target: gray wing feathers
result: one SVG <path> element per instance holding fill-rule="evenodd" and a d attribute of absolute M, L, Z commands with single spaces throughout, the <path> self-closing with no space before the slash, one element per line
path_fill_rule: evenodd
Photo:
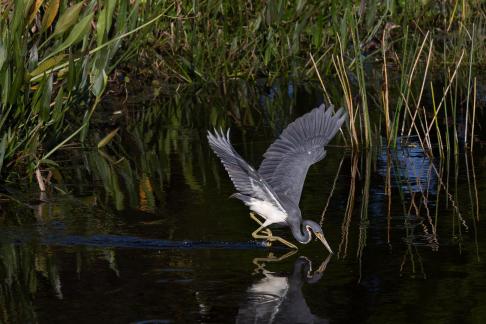
<path fill-rule="evenodd" d="M 258 171 L 263 178 L 274 190 L 280 198 L 286 197 L 296 204 L 300 203 L 299 202 L 303 186 L 308 169 L 311 165 L 323 159 L 326 155 L 325 146 L 330 142 L 346 119 L 346 114 L 342 108 L 333 115 L 333 106 L 326 108 L 322 105 L 289 124 L 279 137 L 267 150 L 263 156 L 265 158 Z"/>
<path fill-rule="evenodd" d="M 270 202 L 285 212 L 279 201 L 277 196 L 255 169 L 248 164 L 234 149 L 229 140 L 229 129 L 225 135 L 222 130 L 219 132 L 214 129 L 214 133 L 208 132 L 208 140 L 211 147 L 216 154 L 221 160 L 233 183 L 237 191 L 243 195 L 249 197 L 244 197 L 245 199 L 240 195 L 235 195 L 236 198 L 245 201 L 250 197 Z"/>

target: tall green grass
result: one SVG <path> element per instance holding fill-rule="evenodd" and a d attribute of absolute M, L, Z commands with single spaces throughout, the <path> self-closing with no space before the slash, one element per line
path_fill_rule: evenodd
<path fill-rule="evenodd" d="M 88 125 L 108 85 L 113 94 L 132 80 L 154 78 L 156 84 L 169 84 L 176 90 L 183 84 L 219 83 L 224 89 L 231 80 L 264 80 L 268 85 L 283 78 L 301 81 L 321 79 L 325 93 L 325 100 L 347 108 L 350 118 L 346 137 L 355 150 L 379 145 L 384 137 L 387 147 L 394 147 L 401 136 L 418 135 L 422 146 L 428 151 L 439 144 L 442 157 L 448 151 L 458 152 L 461 145 L 473 145 L 476 113 L 474 85 L 479 67 L 486 65 L 484 44 L 486 13 L 482 1 L 424 1 L 411 3 L 406 1 L 287 1 L 247 2 L 218 0 L 186 1 L 149 1 L 89 0 L 65 2 L 57 0 L 2 1 L 0 20 L 0 171 L 4 181 L 14 181 L 20 177 L 35 175 L 42 190 L 47 169 L 56 165 L 55 152 L 71 143 L 84 143 L 89 133 Z M 453 119 L 453 127 L 440 128 L 443 121 Z M 121 73 L 114 73 L 120 62 L 126 62 Z M 457 106 L 466 104 L 465 112 Z M 465 128 L 458 125 L 465 119 Z"/>
<path fill-rule="evenodd" d="M 43 190 L 43 169 L 57 163 L 51 158 L 54 152 L 75 137 L 82 142 L 85 138 L 89 121 L 104 92 L 110 74 L 120 61 L 133 54 L 144 41 L 144 37 L 135 37 L 134 32 L 158 19 L 149 2 L 108 0 L 98 1 L 20 0 L 16 1 L 3 1 L 0 5 L 0 171 L 4 181 L 14 181 L 20 176 L 37 174 L 39 185 Z"/>
<path fill-rule="evenodd" d="M 169 11 L 170 18 L 159 21 L 155 29 L 153 42 L 158 46 L 143 49 L 141 56 L 151 68 L 155 56 L 157 78 L 174 83 L 198 83 L 210 81 L 224 82 L 236 78 L 248 80 L 265 79 L 270 85 L 276 78 L 288 78 L 296 80 L 315 80 L 319 77 L 326 89 L 338 82 L 342 87 L 327 97 L 332 97 L 335 105 L 346 106 L 350 115 L 349 134 L 353 148 L 377 146 L 383 134 L 387 146 L 394 147 L 399 137 L 415 134 L 420 136 L 425 149 L 429 150 L 437 144 L 443 152 L 449 142 L 450 148 L 471 142 L 473 106 L 472 84 L 479 68 L 486 66 L 484 43 L 486 15 L 484 4 L 479 1 L 423 1 L 419 2 L 397 1 L 300 1 L 294 2 L 281 0 L 253 3 L 252 2 L 208 1 L 181 1 Z M 467 119 L 467 134 L 454 132 L 440 133 L 437 121 L 446 118 Z M 466 116 L 457 116 L 458 111 L 452 111 L 463 98 L 467 100 L 468 110 Z M 433 103 L 425 101 L 424 94 L 434 92 L 437 106 L 434 113 Z M 433 90 L 430 84 L 431 80 L 436 84 Z"/>

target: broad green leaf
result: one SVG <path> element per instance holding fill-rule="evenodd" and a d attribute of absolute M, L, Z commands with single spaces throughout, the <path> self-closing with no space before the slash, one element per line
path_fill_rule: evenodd
<path fill-rule="evenodd" d="M 115 201 L 115 205 L 117 210 L 123 210 L 124 208 L 124 194 L 121 190 L 119 182 L 118 176 L 113 176 L 111 177 L 112 187 L 112 191 L 114 194 Z"/>
<path fill-rule="evenodd" d="M 97 46 L 99 46 L 103 43 L 104 37 L 106 33 L 105 32 L 106 28 L 107 12 L 106 8 L 103 8 L 100 12 L 98 16 L 98 19 L 96 27 L 97 39 Z"/>
<path fill-rule="evenodd" d="M 4 64 L 7 59 L 7 53 L 2 41 L 0 39 L 0 70 L 1 70 Z"/>
<path fill-rule="evenodd" d="M 261 24 L 262 19 L 262 15 L 260 14 L 258 14 L 256 19 L 251 23 L 251 29 L 252 33 L 255 33 L 259 28 Z"/>
<path fill-rule="evenodd" d="M 43 122 L 47 122 L 49 120 L 50 106 L 52 94 L 53 86 L 53 74 L 50 74 L 46 81 L 45 85 L 42 89 L 42 95 L 40 103 L 40 112 L 39 116 L 40 118 Z"/>
<path fill-rule="evenodd" d="M 39 161 L 39 165 L 43 164 L 47 165 L 56 166 L 54 167 L 59 167 L 59 164 L 52 160 L 48 159 L 42 159 Z"/>
<path fill-rule="evenodd" d="M 1 88 L 2 94 L 2 105 L 5 107 L 8 101 L 8 96 L 10 91 L 11 77 L 10 68 L 7 64 L 7 67 L 4 73 L 3 74 L 3 87 Z"/>
<path fill-rule="evenodd" d="M 63 13 L 59 18 L 54 31 L 53 36 L 61 34 L 68 30 L 71 27 L 75 24 L 78 19 L 79 15 L 80 12 L 84 2 L 80 2 L 66 9 Z"/>
<path fill-rule="evenodd" d="M 83 127 L 80 131 L 80 142 L 83 144 L 87 136 L 87 132 L 89 127 Z M 87 126 L 89 124 L 90 116 L 89 110 L 86 110 L 84 115 L 82 125 L 86 125 Z"/>
<path fill-rule="evenodd" d="M 117 0 L 108 0 L 107 4 L 106 29 L 106 31 L 107 35 L 110 31 L 112 24 L 113 14 L 114 16 L 114 10 L 116 6 Z"/>
<path fill-rule="evenodd" d="M 0 173 L 2 168 L 5 156 L 6 149 L 7 143 L 7 133 L 5 133 L 3 137 L 1 142 L 0 143 Z"/>
<path fill-rule="evenodd" d="M 297 0 L 297 5 L 296 9 L 297 13 L 299 13 L 300 14 L 306 4 L 306 0 L 299 0 L 298 2 Z"/>
<path fill-rule="evenodd" d="M 113 14 L 116 4 L 116 0 L 107 0 L 104 7 L 99 13 L 97 23 L 97 45 L 100 46 L 104 43 L 105 37 L 110 31 L 112 23 L 112 18 Z"/>
<path fill-rule="evenodd" d="M 57 132 L 61 132 L 61 128 L 63 124 L 63 121 L 66 110 L 65 112 L 63 105 L 65 103 L 64 96 L 64 85 L 63 83 L 58 91 L 58 92 L 54 100 L 54 104 L 52 108 L 51 118 L 51 122 L 54 123 L 54 128 Z"/>
<path fill-rule="evenodd" d="M 120 128 L 117 128 L 105 136 L 102 140 L 100 140 L 97 146 L 98 150 L 99 149 L 103 147 L 109 143 L 114 137 L 117 133 L 119 129 Z"/>
<path fill-rule="evenodd" d="M 91 13 L 81 19 L 73 28 L 68 36 L 62 44 L 55 50 L 51 56 L 58 53 L 79 41 L 89 32 L 91 22 L 93 17 L 93 13 Z"/>
<path fill-rule="evenodd" d="M 50 58 L 46 60 L 39 65 L 29 74 L 31 78 L 41 74 L 51 69 L 60 63 L 67 56 L 64 54 L 60 54 L 58 55 Z"/>
<path fill-rule="evenodd" d="M 95 96 L 97 97 L 101 96 L 104 90 L 107 83 L 107 76 L 104 70 L 104 68 L 98 75 L 95 80 L 93 85 L 93 89 L 92 89 Z"/>
<path fill-rule="evenodd" d="M 15 4 L 13 11 L 13 19 L 8 25 L 8 32 L 14 34 L 18 33 L 22 33 L 25 27 L 26 19 L 28 17 L 30 8 L 32 4 L 32 0 L 18 0 L 14 2 Z M 2 23 L 4 20 L 4 8 L 5 4 L 2 2 L 1 8 L 2 19 Z M 2 32 L 3 34 L 3 29 Z"/>
<path fill-rule="evenodd" d="M 47 5 L 45 11 L 42 21 L 41 26 L 41 31 L 43 32 L 49 28 L 52 24 L 54 20 L 58 13 L 60 0 L 50 0 Z"/>

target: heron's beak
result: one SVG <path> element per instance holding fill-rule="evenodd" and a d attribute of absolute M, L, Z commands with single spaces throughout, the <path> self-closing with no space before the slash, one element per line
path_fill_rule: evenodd
<path fill-rule="evenodd" d="M 323 233 L 315 233 L 316 237 L 321 241 L 328 251 L 332 254 L 334 254 L 330 246 L 324 236 Z"/>

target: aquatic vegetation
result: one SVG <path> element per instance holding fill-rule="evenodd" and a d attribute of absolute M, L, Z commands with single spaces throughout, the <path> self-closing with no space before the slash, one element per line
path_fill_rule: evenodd
<path fill-rule="evenodd" d="M 480 220 L 486 159 L 482 157 L 485 88 L 481 74 L 486 64 L 484 45 L 486 13 L 483 1 L 376 1 L 302 0 L 298 1 L 156 0 L 5 0 L 0 5 L 0 323 L 65 321 L 69 318 L 114 322 L 140 322 L 157 319 L 169 322 L 227 322 L 238 313 L 243 319 L 262 303 L 257 294 L 248 293 L 263 279 L 264 262 L 276 279 L 294 289 L 304 271 L 308 276 L 311 263 L 291 257 L 286 261 L 259 249 L 242 249 L 255 244 L 244 242 L 251 227 L 245 208 L 227 198 L 234 191 L 206 143 L 207 128 L 231 128 L 235 146 L 253 164 L 258 164 L 265 148 L 289 122 L 322 102 L 345 107 L 351 119 L 330 145 L 326 163 L 310 169 L 300 207 L 324 227 L 337 252 L 315 289 L 294 290 L 293 301 L 307 308 L 284 316 L 309 314 L 339 322 L 372 322 L 449 321 L 452 317 L 484 323 L 484 224 Z M 321 251 L 309 246 L 306 251 L 316 267 Z M 26 188 L 34 182 L 46 193 Z M 229 212 L 241 215 L 225 222 Z M 322 264 L 313 280 L 322 276 Z"/>
<path fill-rule="evenodd" d="M 57 165 L 52 156 L 54 152 L 75 138 L 82 143 L 86 137 L 89 121 L 104 92 L 110 74 L 119 63 L 131 55 L 144 41 L 144 37 L 135 37 L 137 31 L 154 23 L 163 13 L 156 15 L 145 1 L 118 1 L 114 0 L 63 2 L 57 0 L 43 1 L 22 0 L 18 1 L 3 1 L 0 6 L 0 171 L 4 176 L 1 181 L 13 181 L 19 177 L 36 175 L 41 191 L 44 187 L 42 170 Z"/>
<path fill-rule="evenodd" d="M 0 171 L 5 182 L 25 176 L 35 177 L 43 191 L 49 170 L 55 168 L 58 160 L 54 153 L 71 143 L 83 143 L 89 146 L 98 145 L 89 139 L 89 124 L 108 86 L 110 97 L 116 95 L 131 96 L 138 87 L 145 88 L 147 78 L 155 79 L 152 86 L 160 91 L 165 88 L 177 91 L 186 84 L 219 83 L 223 89 L 236 80 L 263 82 L 270 86 L 280 80 L 321 80 L 325 102 L 347 107 L 350 117 L 347 138 L 354 149 L 379 145 L 383 134 L 389 147 L 394 147 L 399 136 L 418 134 L 422 146 L 429 151 L 438 143 L 442 157 L 447 148 L 457 153 L 461 143 L 473 147 L 477 117 L 477 70 L 486 63 L 484 52 L 485 12 L 480 1 L 433 2 L 377 1 L 305 1 L 291 2 L 282 0 L 258 3 L 226 1 L 137 1 L 97 0 L 68 2 L 23 0 L 2 2 L 0 53 Z M 452 124 L 452 128 L 440 128 L 442 119 Z"/>
<path fill-rule="evenodd" d="M 297 84 L 282 83 L 271 87 L 227 87 L 225 91 L 217 85 L 187 89 L 174 96 L 159 95 L 155 100 L 128 99 L 126 111 L 91 121 L 90 140 L 98 144 L 115 129 L 120 128 L 108 144 L 99 148 L 59 150 L 58 156 L 62 177 L 53 174 L 50 189 L 44 196 L 34 193 L 18 199 L 25 202 L 21 208 L 13 202 L 2 203 L 0 211 L 2 238 L 0 245 L 0 298 L 5 305 L 2 320 L 47 321 L 74 314 L 82 318 L 100 314 L 93 304 L 111 297 L 118 306 L 104 305 L 101 313 L 138 320 L 143 312 L 156 301 L 160 318 L 170 318 L 173 308 L 187 310 L 188 322 L 194 322 L 196 316 L 226 320 L 240 310 L 247 316 L 254 310 L 246 300 L 249 288 L 265 274 L 252 274 L 259 269 L 271 271 L 281 278 L 292 272 L 292 281 L 310 270 L 291 272 L 298 255 L 282 260 L 276 257 L 285 251 L 239 248 L 248 247 L 247 234 L 253 227 L 244 208 L 234 201 L 225 198 L 235 191 L 215 157 L 211 153 L 205 138 L 206 125 L 231 127 L 235 147 L 256 164 L 267 146 L 287 123 L 322 99 L 319 87 L 309 94 Z M 403 139 L 395 150 L 375 146 L 365 154 L 344 149 L 344 138 L 339 136 L 331 143 L 325 163 L 315 165 L 306 180 L 301 208 L 317 222 L 324 207 L 321 219 L 337 253 L 331 260 L 321 280 L 309 289 L 305 288 L 295 301 L 306 301 L 313 314 L 339 321 L 344 316 L 341 311 L 353 303 L 357 289 L 367 296 L 375 297 L 375 303 L 354 316 L 381 318 L 383 312 L 393 319 L 415 314 L 417 307 L 429 316 L 451 317 L 464 312 L 464 305 L 455 308 L 458 294 L 471 301 L 470 309 L 480 313 L 484 250 L 483 223 L 479 222 L 485 159 L 479 154 L 446 154 L 445 159 L 432 158 L 422 148 L 417 137 Z M 317 268 L 322 256 L 321 246 L 310 245 L 303 251 Z M 402 301 L 410 304 L 431 295 L 443 300 L 440 307 L 431 302 L 411 308 L 399 306 Z M 60 305 L 64 306 L 61 312 L 51 312 Z M 323 308 L 325 313 L 318 313 L 313 307 Z M 221 310 L 224 302 L 231 311 Z"/>
<path fill-rule="evenodd" d="M 483 29 L 485 14 L 479 1 L 457 1 L 454 6 L 444 2 L 415 2 L 411 4 L 405 1 L 361 1 L 360 5 L 353 1 L 300 1 L 294 2 L 282 0 L 257 2 L 207 1 L 181 1 L 168 11 L 168 18 L 158 21 L 152 41 L 154 46 L 142 49 L 142 56 L 151 65 L 155 56 L 158 76 L 182 82 L 220 81 L 234 78 L 255 79 L 263 77 L 271 80 L 282 77 L 315 79 L 310 53 L 314 56 L 316 64 L 326 76 L 333 68 L 332 57 L 343 51 L 352 68 L 362 53 L 365 62 L 380 60 L 382 47 L 401 58 L 400 50 L 408 46 L 407 42 L 422 40 L 429 29 L 433 39 L 442 43 L 434 54 L 451 63 L 461 48 L 470 48 L 470 38 L 474 37 L 477 42 L 484 33 Z M 484 53 L 474 47 L 474 64 L 484 64 Z M 472 34 L 473 23 L 476 27 L 476 32 Z"/>

